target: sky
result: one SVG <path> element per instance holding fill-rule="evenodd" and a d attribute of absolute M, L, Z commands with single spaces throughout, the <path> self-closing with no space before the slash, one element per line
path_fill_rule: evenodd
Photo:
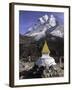
<path fill-rule="evenodd" d="M 64 13 L 60 12 L 47 12 L 33 11 L 23 11 L 25 10 L 21 11 L 20 9 L 19 14 L 19 33 L 22 34 L 23 34 L 27 32 L 29 27 L 31 27 L 36 23 L 37 23 L 38 18 L 39 18 L 45 15 L 46 13 L 49 17 L 52 13 L 56 19 L 59 23 L 63 25 L 64 23 Z"/>

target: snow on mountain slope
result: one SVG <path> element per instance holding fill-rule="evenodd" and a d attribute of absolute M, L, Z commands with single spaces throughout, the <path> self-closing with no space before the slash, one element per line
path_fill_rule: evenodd
<path fill-rule="evenodd" d="M 29 31 L 25 33 L 24 36 L 32 37 L 36 38 L 34 39 L 37 40 L 41 39 L 41 38 L 46 36 L 46 32 L 48 32 L 48 33 L 53 35 L 56 36 L 63 38 L 64 34 L 64 31 L 63 33 L 64 29 L 62 25 L 58 25 L 57 22 L 56 18 L 52 15 L 51 14 L 50 18 L 46 15 L 44 16 L 43 16 L 38 19 L 39 21 L 41 21 L 36 24 L 35 25 L 35 26 L 29 28 L 28 30 Z"/>
<path fill-rule="evenodd" d="M 59 26 L 54 30 L 49 34 L 51 34 L 55 36 L 57 36 L 63 38 L 64 36 L 64 27 L 61 25 Z"/>

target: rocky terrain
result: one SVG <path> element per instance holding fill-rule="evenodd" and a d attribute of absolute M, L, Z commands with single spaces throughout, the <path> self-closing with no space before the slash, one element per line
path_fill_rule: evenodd
<path fill-rule="evenodd" d="M 63 48 L 63 44 L 64 46 L 63 41 L 63 39 L 56 36 L 52 36 L 51 34 L 47 34 L 47 37 L 45 38 L 40 39 L 39 41 L 35 41 L 32 37 L 28 37 L 20 35 L 21 36 L 20 41 L 20 60 L 19 69 L 20 75 L 20 79 L 27 78 L 35 78 L 33 76 L 32 67 L 33 69 L 34 64 L 39 57 L 41 57 L 42 54 L 41 53 L 42 48 L 44 44 L 45 39 L 48 43 L 49 48 L 51 53 L 49 54 L 54 58 L 55 58 L 56 63 L 58 63 L 56 67 L 57 71 L 58 74 L 55 76 L 59 76 L 57 77 L 62 76 L 63 76 L 64 68 L 64 64 L 63 66 L 64 62 L 64 58 L 62 61 L 62 67 L 60 67 L 59 63 L 60 61 L 59 60 L 60 56 L 63 56 L 64 55 L 63 51 L 64 53 Z M 44 75 L 41 77 L 51 77 L 50 73 L 52 72 L 49 72 L 49 73 L 44 70 Z M 31 76 L 28 75 L 32 74 L 31 75 Z M 35 76 L 36 76 L 38 75 L 33 75 Z M 54 75 L 51 76 L 54 77 Z M 47 75 L 49 76 L 46 76 Z"/>
<path fill-rule="evenodd" d="M 19 78 L 22 79 L 36 78 L 44 78 L 57 77 L 63 77 L 64 75 L 64 66 L 60 67 L 59 63 L 56 63 L 58 64 L 54 67 L 55 69 L 54 71 L 51 67 L 49 70 L 41 67 L 41 68 L 35 66 L 34 68 L 34 63 L 36 62 L 25 62 L 27 63 L 20 62 L 20 67 Z"/>

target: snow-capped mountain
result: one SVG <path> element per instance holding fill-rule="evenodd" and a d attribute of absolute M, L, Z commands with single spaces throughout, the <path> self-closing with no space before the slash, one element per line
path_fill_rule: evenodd
<path fill-rule="evenodd" d="M 37 25 L 36 23 L 33 27 L 30 27 L 26 33 L 25 32 L 24 36 L 32 37 L 36 38 L 34 39 L 37 40 L 41 39 L 41 38 L 46 36 L 46 32 L 47 32 L 52 35 L 55 36 L 63 38 L 64 34 L 63 30 L 64 32 L 64 30 L 63 26 L 58 24 L 58 23 L 55 17 L 53 16 L 55 15 L 51 15 L 50 17 L 47 15 L 45 15 L 41 17 L 38 19 Z"/>
<path fill-rule="evenodd" d="M 64 29 L 63 25 L 59 25 L 61 26 L 57 26 L 57 28 L 53 31 L 49 34 L 52 34 L 54 36 L 60 37 L 63 38 L 64 36 Z"/>

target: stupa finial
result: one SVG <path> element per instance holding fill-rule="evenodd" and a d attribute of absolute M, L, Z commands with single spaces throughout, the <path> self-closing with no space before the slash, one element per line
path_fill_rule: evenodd
<path fill-rule="evenodd" d="M 50 50 L 49 50 L 47 42 L 45 41 L 42 51 L 42 54 L 49 54 L 50 52 Z"/>

